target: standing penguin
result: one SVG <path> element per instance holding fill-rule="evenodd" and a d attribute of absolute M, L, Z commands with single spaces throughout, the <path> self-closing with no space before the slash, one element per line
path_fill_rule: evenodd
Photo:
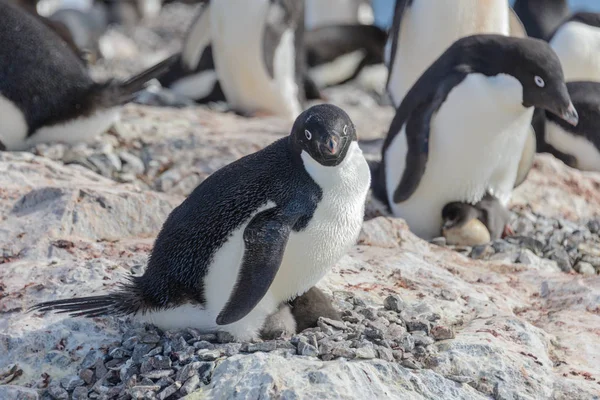
<path fill-rule="evenodd" d="M 552 47 L 557 54 L 562 64 L 565 75 L 566 81 L 600 81 L 600 13 L 581 12 L 575 14 L 559 26 L 550 39 L 550 43 Z"/>
<path fill-rule="evenodd" d="M 124 82 L 110 81 L 102 83 L 94 82 L 80 59 L 53 31 L 33 16 L 14 5 L 0 1 L 0 98 L 0 141 L 6 150 L 23 150 L 36 143 L 51 141 L 58 141 L 70 143 L 89 140 L 107 130 L 118 117 L 120 106 L 132 99 L 134 94 L 143 88 L 144 84 L 164 72 L 172 64 L 172 59 L 168 59 Z"/>
<path fill-rule="evenodd" d="M 213 82 L 217 79 L 228 103 L 235 110 L 244 114 L 266 113 L 278 115 L 292 119 L 301 111 L 304 100 L 303 79 L 305 72 L 305 59 L 303 47 L 304 21 L 304 1 L 288 0 L 250 0 L 241 2 L 234 0 L 216 0 L 205 2 L 192 26 L 188 37 L 194 37 L 193 41 L 187 40 L 182 56 L 182 62 L 189 69 L 197 67 L 202 57 L 208 57 L 207 48 L 209 44 L 217 76 L 206 75 L 193 84 L 199 85 Z"/>
<path fill-rule="evenodd" d="M 574 105 L 579 115 L 579 122 L 575 127 L 550 113 L 545 113 L 544 138 L 554 151 L 549 151 L 568 165 L 584 170 L 600 172 L 600 82 L 570 82 L 566 84 Z"/>
<path fill-rule="evenodd" d="M 306 0 L 305 15 L 305 27 L 310 30 L 329 25 L 348 24 L 360 24 L 359 12 L 362 0 Z"/>
<path fill-rule="evenodd" d="M 529 36 L 540 39 L 547 40 L 559 25 L 569 14 L 569 8 L 567 0 L 516 0 L 514 4 L 514 9 L 521 21 L 522 21 Z"/>
<path fill-rule="evenodd" d="M 426 71 L 408 93 L 396 113 L 383 146 L 383 160 L 379 169 L 378 184 L 384 191 L 391 210 L 395 215 L 406 219 L 409 226 L 419 236 L 429 239 L 438 235 L 442 224 L 441 209 L 452 201 L 477 203 L 487 192 L 497 198 L 504 207 L 508 203 L 516 177 L 522 150 L 530 128 L 534 105 L 559 115 L 573 125 L 577 124 L 577 112 L 570 101 L 559 60 L 548 44 L 540 40 L 508 37 L 499 35 L 475 35 L 458 40 Z"/>
<path fill-rule="evenodd" d="M 268 316 L 277 311 L 280 304 L 305 292 L 317 283 L 357 240 L 363 221 L 365 201 L 370 182 L 368 165 L 358 145 L 354 126 L 346 113 L 337 107 L 325 104 L 315 106 L 305 111 L 296 119 L 290 135 L 217 171 L 200 184 L 188 198 L 170 214 L 157 238 L 144 276 L 133 278 L 118 291 L 105 295 L 47 302 L 33 306 L 37 311 L 57 310 L 77 316 L 124 315 L 132 314 L 163 329 L 195 328 L 205 331 L 227 331 L 241 341 L 256 337 Z"/>

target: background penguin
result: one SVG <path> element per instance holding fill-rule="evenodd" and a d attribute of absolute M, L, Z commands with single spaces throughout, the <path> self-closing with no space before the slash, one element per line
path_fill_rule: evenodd
<path fill-rule="evenodd" d="M 363 16 L 361 20 L 361 6 L 366 5 L 364 0 L 306 0 L 305 15 L 305 26 L 307 30 L 310 30 L 325 26 L 344 24 L 358 24 L 366 22 Z"/>
<path fill-rule="evenodd" d="M 409 92 L 397 111 L 384 144 L 377 185 L 385 188 L 386 198 L 394 215 L 404 218 L 415 234 L 427 239 L 438 236 L 442 224 L 441 211 L 446 204 L 455 201 L 476 203 L 488 192 L 498 199 L 504 207 L 509 201 L 515 180 L 522 150 L 530 128 L 534 106 L 554 112 L 573 124 L 577 124 L 577 113 L 570 101 L 559 60 L 548 44 L 540 40 L 508 37 L 499 35 L 476 35 L 458 40 L 425 72 Z"/>
<path fill-rule="evenodd" d="M 540 39 L 547 40 L 559 25 L 569 14 L 569 8 L 567 0 L 516 0 L 513 7 L 518 16 L 523 23 L 529 36 Z"/>
<path fill-rule="evenodd" d="M 108 129 L 119 116 L 119 106 L 131 100 L 134 93 L 142 89 L 145 82 L 157 76 L 170 66 L 172 60 L 168 59 L 124 82 L 113 81 L 97 83 L 92 80 L 83 63 L 55 33 L 33 16 L 16 6 L 0 1 L 0 40 L 3 44 L 0 49 L 0 141 L 7 150 L 23 150 L 36 143 L 49 141 L 74 142 L 89 140 Z"/>
<path fill-rule="evenodd" d="M 511 215 L 509 211 L 493 196 L 486 194 L 482 200 L 473 205 L 468 203 L 454 202 L 447 204 L 442 210 L 442 234 L 446 239 L 448 244 L 453 245 L 473 246 L 487 243 L 493 240 L 499 239 L 510 232 L 509 224 Z"/>
<path fill-rule="evenodd" d="M 157 238 L 144 276 L 134 277 L 119 290 L 108 295 L 47 302 L 33 307 L 38 310 L 58 310 L 77 316 L 123 315 L 132 314 L 163 329 L 196 328 L 203 331 L 225 330 L 240 340 L 253 339 L 259 332 L 267 317 L 276 311 L 281 303 L 300 295 L 315 285 L 355 242 L 361 229 L 370 176 L 366 161 L 358 145 L 354 126 L 345 112 L 337 107 L 325 104 L 312 107 L 304 112 L 296 119 L 290 135 L 217 171 L 200 184 L 188 198 L 170 214 Z"/>
<path fill-rule="evenodd" d="M 567 87 L 574 105 L 579 115 L 579 123 L 575 127 L 550 113 L 546 113 L 544 130 L 545 141 L 555 150 L 550 152 L 570 166 L 584 170 L 600 172 L 600 82 L 568 82 Z"/>
<path fill-rule="evenodd" d="M 575 14 L 559 26 L 550 39 L 550 43 L 552 47 L 557 54 L 562 64 L 565 75 L 566 81 L 600 81 L 600 13 L 595 13 L 584 12 Z"/>
<path fill-rule="evenodd" d="M 305 57 L 303 49 L 304 19 L 304 1 L 286 0 L 252 0 L 241 2 L 233 0 L 220 0 L 211 2 L 206 1 L 192 25 L 190 33 L 196 40 L 186 40 L 192 48 L 184 49 L 182 54 L 184 65 L 195 69 L 210 43 L 216 72 L 216 76 L 229 105 L 235 110 L 244 114 L 268 113 L 278 115 L 292 119 L 301 111 L 304 101 L 303 78 L 305 74 Z"/>
<path fill-rule="evenodd" d="M 356 78 L 364 67 L 383 63 L 383 56 L 387 33 L 376 26 L 357 24 L 353 25 L 334 25 L 321 27 L 305 32 L 305 45 L 309 69 L 309 75 L 318 87 L 324 87 L 346 83 Z"/>

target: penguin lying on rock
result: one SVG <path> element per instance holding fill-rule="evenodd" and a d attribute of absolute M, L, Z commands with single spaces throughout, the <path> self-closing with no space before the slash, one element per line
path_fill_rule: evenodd
<path fill-rule="evenodd" d="M 376 194 L 386 199 L 394 215 L 404 218 L 413 232 L 425 239 L 436 238 L 442 225 L 441 211 L 446 204 L 456 201 L 474 204 L 489 192 L 505 207 L 510 199 L 517 175 L 523 148 L 529 134 L 534 107 L 542 108 L 558 115 L 572 125 L 577 125 L 578 117 L 567 90 L 559 60 L 547 43 L 537 39 L 508 37 L 499 35 L 474 35 L 456 41 L 421 77 L 408 93 L 396 113 L 383 146 L 381 165 L 377 174 Z"/>
<path fill-rule="evenodd" d="M 104 132 L 118 119 L 120 106 L 132 99 L 135 93 L 143 89 L 145 83 L 163 73 L 174 61 L 170 58 L 125 81 L 94 82 L 84 64 L 59 36 L 36 18 L 17 6 L 4 2 L 0 2 L 0 96 L 0 142 L 6 150 L 23 150 L 37 143 L 53 141 L 71 143 L 89 140 Z"/>
<path fill-rule="evenodd" d="M 140 277 L 133 277 L 117 291 L 104 295 L 46 302 L 34 306 L 33 310 L 66 312 L 74 316 L 131 315 L 164 329 L 177 329 L 191 327 L 204 331 L 227 331 L 239 340 L 253 339 L 258 335 L 268 316 L 277 311 L 282 303 L 301 295 L 315 285 L 357 240 L 363 221 L 366 196 L 371 182 L 367 162 L 358 146 L 355 128 L 347 114 L 337 107 L 325 104 L 312 107 L 300 114 L 294 124 L 290 135 L 217 171 L 200 184 L 185 201 L 170 214 L 157 238 L 145 273 Z"/>

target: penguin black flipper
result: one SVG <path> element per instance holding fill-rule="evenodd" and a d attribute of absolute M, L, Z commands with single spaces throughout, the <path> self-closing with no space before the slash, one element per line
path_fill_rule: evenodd
<path fill-rule="evenodd" d="M 306 213 L 295 203 L 294 206 L 284 209 L 277 207 L 266 210 L 255 215 L 244 231 L 244 236 L 245 251 L 242 264 L 239 271 L 236 285 L 225 306 L 220 313 L 216 321 L 218 325 L 227 325 L 238 321 L 247 315 L 262 299 L 267 292 L 277 273 L 281 264 L 289 236 L 296 222 Z"/>
<path fill-rule="evenodd" d="M 388 135 L 384 144 L 384 152 L 396 135 L 400 133 L 402 126 L 406 125 L 405 131 L 408 148 L 406 159 L 406 165 L 400 182 L 394 192 L 393 199 L 395 203 L 400 203 L 408 199 L 416 190 L 425 171 L 428 158 L 430 129 L 431 120 L 446 99 L 451 90 L 458 84 L 464 80 L 468 72 L 466 66 L 460 65 L 440 81 L 436 90 L 423 101 L 414 103 L 414 94 L 420 90 L 420 84 L 427 81 L 421 78 L 409 92 L 398 109 L 390 128 Z M 379 169 L 384 173 L 384 168 Z"/>
<path fill-rule="evenodd" d="M 395 59 L 399 41 L 399 35 L 401 31 L 401 24 L 404 13 L 406 8 L 411 5 L 413 0 L 396 0 L 396 2 L 393 19 L 391 31 L 389 34 L 392 41 L 391 44 L 390 56 L 389 60 L 388 71 L 393 71 L 393 64 Z M 386 83 L 386 87 L 390 86 L 389 85 L 389 81 L 391 77 L 391 73 L 389 73 Z"/>

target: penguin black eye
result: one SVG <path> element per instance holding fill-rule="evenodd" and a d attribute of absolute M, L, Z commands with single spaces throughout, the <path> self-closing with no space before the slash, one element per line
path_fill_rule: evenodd
<path fill-rule="evenodd" d="M 545 85 L 545 81 L 539 76 L 535 76 L 534 79 L 535 82 L 538 87 L 543 88 Z"/>
<path fill-rule="evenodd" d="M 343 135 L 346 136 L 347 136 L 348 132 L 348 127 L 346 124 L 343 129 Z"/>
<path fill-rule="evenodd" d="M 306 130 L 305 131 L 305 135 L 308 140 L 311 140 L 312 139 L 312 135 L 310 131 Z"/>

